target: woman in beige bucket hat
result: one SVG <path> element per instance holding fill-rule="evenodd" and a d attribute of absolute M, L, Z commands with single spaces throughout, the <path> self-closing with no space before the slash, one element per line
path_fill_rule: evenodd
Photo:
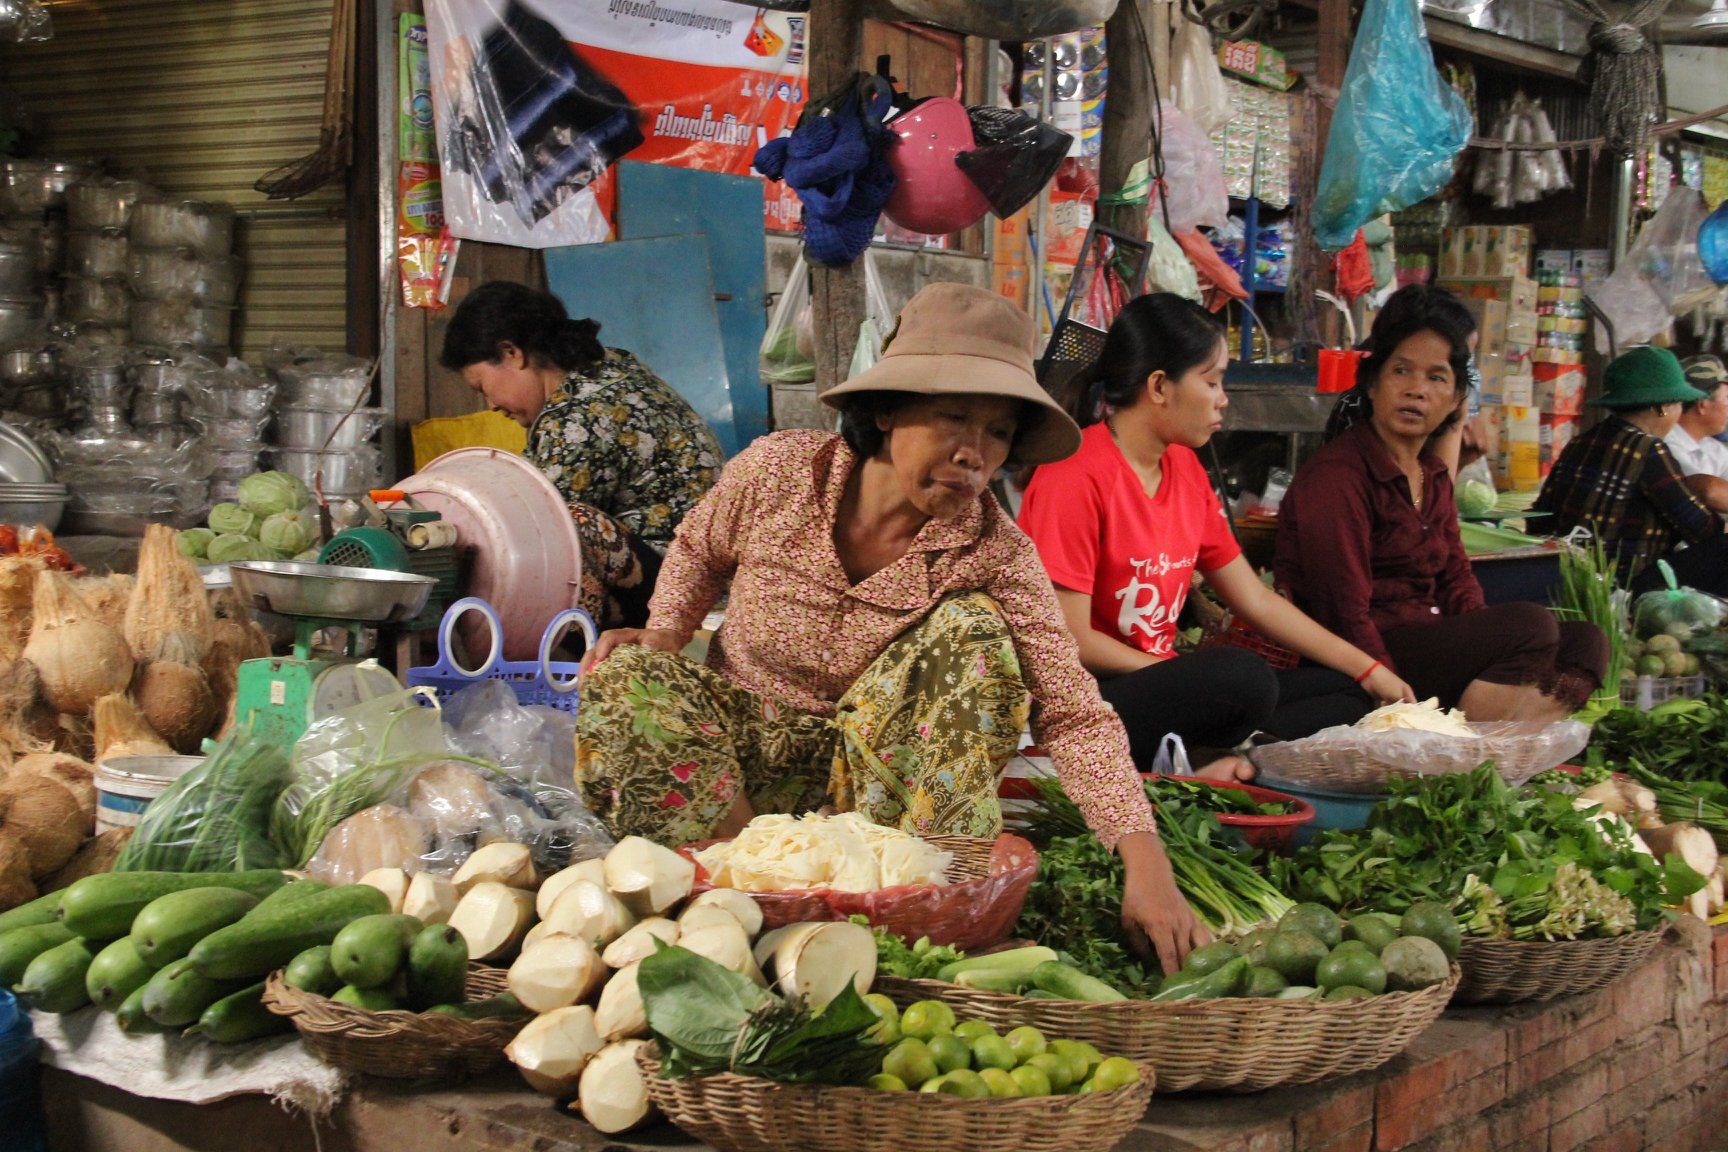
<path fill-rule="evenodd" d="M 1003 465 L 1049 463 L 1075 451 L 1080 430 L 1033 376 L 1036 327 L 1028 315 L 983 288 L 939 283 L 913 297 L 879 364 L 822 396 L 841 413 L 841 434 L 792 429 L 760 439 L 727 465 L 718 484 L 685 519 L 666 555 L 646 629 L 607 632 L 586 662 L 576 742 L 577 780 L 586 800 L 614 831 L 674 844 L 733 835 L 756 814 L 836 809 L 916 833 L 994 836 L 1002 829 L 996 786 L 1027 722 L 1099 839 L 1120 853 L 1127 871 L 1122 914 L 1131 940 L 1150 945 L 1168 971 L 1207 936 L 1175 886 L 1121 723 L 1084 669 L 1036 550 L 986 488 Z M 729 592 L 728 612 L 701 665 L 680 655 L 715 604 Z"/>

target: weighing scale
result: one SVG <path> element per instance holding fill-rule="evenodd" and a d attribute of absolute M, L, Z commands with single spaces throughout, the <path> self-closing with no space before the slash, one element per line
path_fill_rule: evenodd
<path fill-rule="evenodd" d="M 419 613 L 401 625 L 407 631 L 436 629 L 447 607 L 462 596 L 455 527 L 444 520 L 439 512 L 413 506 L 409 496 L 399 491 L 372 492 L 360 507 L 367 513 L 366 522 L 340 530 L 320 549 L 319 564 L 410 573 L 431 577 L 437 583 Z M 402 506 L 383 508 L 378 505 L 390 501 Z"/>
<path fill-rule="evenodd" d="M 372 661 L 360 661 L 356 655 L 362 628 L 404 624 L 422 612 L 437 582 L 431 576 L 369 568 L 357 568 L 290 562 L 235 562 L 229 568 L 234 588 L 251 608 L 291 618 L 297 630 L 292 656 L 244 660 L 237 673 L 236 718 L 241 725 L 250 724 L 256 734 L 286 747 L 296 742 L 313 721 L 377 696 L 402 689 L 395 677 Z M 343 649 L 339 654 L 312 650 L 315 636 L 327 628 L 344 632 Z"/>

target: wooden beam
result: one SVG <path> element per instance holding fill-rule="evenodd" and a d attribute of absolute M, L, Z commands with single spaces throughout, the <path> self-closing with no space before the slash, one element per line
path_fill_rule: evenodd
<path fill-rule="evenodd" d="M 860 326 L 866 316 L 863 266 L 860 260 L 839 269 L 812 265 L 812 327 L 817 389 L 820 393 L 846 379 Z M 811 8 L 809 90 L 812 98 L 822 98 L 842 85 L 862 68 L 863 10 L 862 0 L 822 0 Z"/>

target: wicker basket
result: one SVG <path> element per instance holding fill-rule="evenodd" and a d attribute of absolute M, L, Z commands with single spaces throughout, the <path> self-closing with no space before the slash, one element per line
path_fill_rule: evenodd
<path fill-rule="evenodd" d="M 1159 1092 L 1214 1091 L 1253 1092 L 1362 1072 L 1389 1061 L 1440 1017 L 1461 977 L 1456 964 L 1445 982 L 1421 991 L 1334 1002 L 1236 998 L 1157 1003 L 1143 1000 L 1108 1003 L 1086 1003 L 1036 999 L 974 990 L 941 982 L 880 977 L 874 987 L 903 1007 L 914 1000 L 937 999 L 947 1002 L 961 1019 L 980 1019 L 1001 1031 L 1029 1023 L 1050 1037 L 1088 1041 L 1107 1055 L 1120 1055 L 1155 1067 Z"/>
<path fill-rule="evenodd" d="M 1395 776 L 1429 776 L 1468 772 L 1491 759 L 1507 785 L 1517 788 L 1539 773 L 1562 764 L 1584 749 L 1590 729 L 1572 720 L 1549 724 L 1505 722 L 1469 725 L 1479 733 L 1475 738 L 1451 738 L 1416 732 L 1370 732 L 1347 728 L 1327 729 L 1308 738 L 1255 746 L 1247 755 L 1272 788 L 1281 784 L 1340 793 L 1382 794 L 1388 791 L 1387 781 Z"/>
<path fill-rule="evenodd" d="M 347 1071 L 398 1079 L 462 1080 L 486 1072 L 503 1060 L 503 1050 L 530 1018 L 469 1020 L 441 1014 L 419 1014 L 403 1010 L 376 1012 L 357 1008 L 286 985 L 279 970 L 268 978 L 262 1000 L 271 1012 L 291 1018 L 306 1047 L 323 1062 Z M 471 1001 L 489 998 L 507 990 L 507 971 L 470 964 L 465 992 Z"/>
<path fill-rule="evenodd" d="M 1299 654 L 1272 641 L 1243 621 L 1226 614 L 1221 626 L 1209 627 L 1198 646 L 1202 649 L 1213 647 L 1230 647 L 1242 649 L 1260 657 L 1274 670 L 1289 670 L 1298 667 L 1301 659 Z"/>
<path fill-rule="evenodd" d="M 1664 927 L 1609 938 L 1568 941 L 1525 941 L 1464 939 L 1458 960 L 1464 975 L 1454 998 L 1461 1003 L 1486 1003 L 1505 1004 L 1546 1000 L 1589 992 L 1605 986 L 1641 965 L 1665 935 Z"/>
<path fill-rule="evenodd" d="M 1154 1070 L 1143 1064 L 1139 1083 L 1108 1093 L 1050 1097 L 971 1099 L 914 1092 L 896 1092 L 864 1088 L 796 1085 L 730 1074 L 672 1080 L 661 1078 L 652 1045 L 639 1054 L 652 1102 L 674 1125 L 720 1152 L 902 1152 L 936 1148 L 948 1152 L 1106 1152 L 1122 1140 L 1143 1116 L 1154 1086 Z"/>

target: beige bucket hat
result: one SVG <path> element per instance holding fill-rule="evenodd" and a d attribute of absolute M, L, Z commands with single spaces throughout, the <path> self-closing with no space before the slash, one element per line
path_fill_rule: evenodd
<path fill-rule="evenodd" d="M 821 394 L 822 401 L 832 407 L 841 408 L 846 397 L 868 392 L 901 392 L 922 395 L 958 394 L 1000 396 L 1025 401 L 1043 409 L 1043 419 L 1021 437 L 1016 459 L 1026 465 L 1050 463 L 1070 456 L 1081 446 L 1081 429 L 1035 379 L 1034 356 L 1038 334 L 1033 318 L 1001 296 L 979 287 L 939 282 L 923 289 L 906 304 L 894 334 L 877 365 Z"/>

